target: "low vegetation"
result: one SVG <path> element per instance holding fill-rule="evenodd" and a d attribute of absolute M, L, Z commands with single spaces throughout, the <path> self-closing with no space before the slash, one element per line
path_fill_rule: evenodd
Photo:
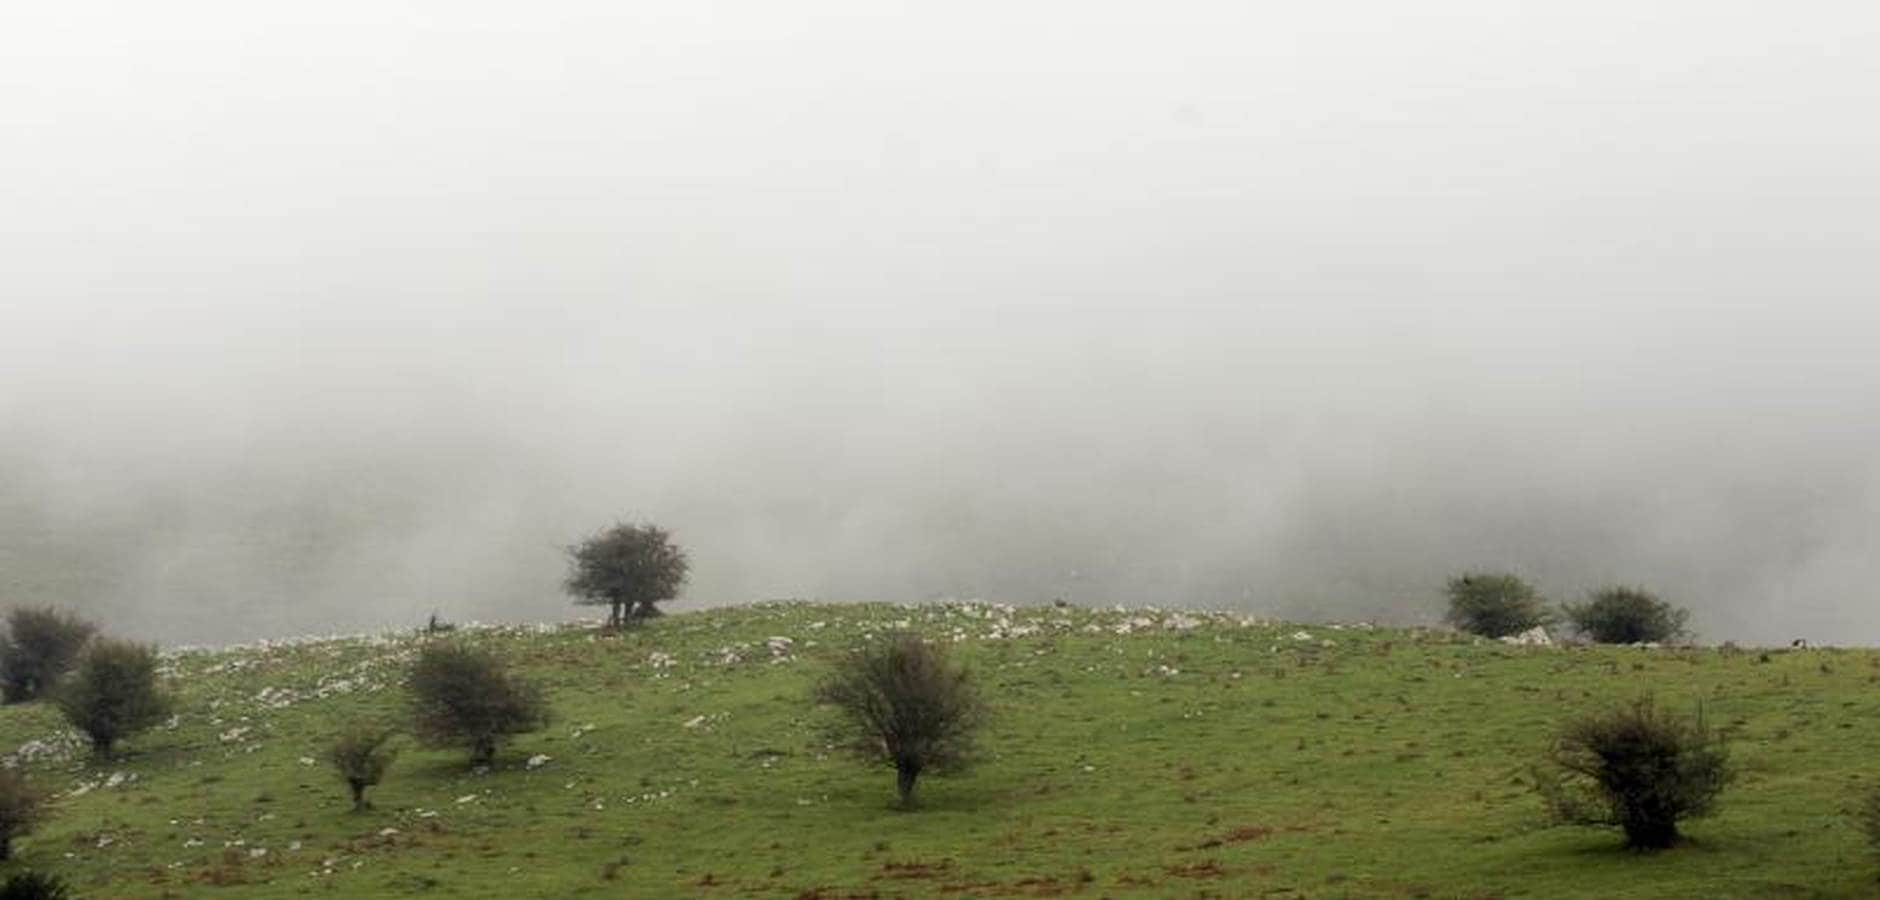
<path fill-rule="evenodd" d="M 1517 576 L 1505 573 L 1472 572 L 1453 578 L 1445 585 L 1448 602 L 1446 622 L 1463 631 L 1492 638 L 1514 635 L 1547 623 L 1552 618 L 1542 598 L 1532 586 Z"/>
<path fill-rule="evenodd" d="M 0 769 L 0 862 L 12 857 L 12 842 L 15 837 L 29 833 L 40 820 L 43 801 L 43 794 L 32 787 L 19 772 L 9 769 Z"/>
<path fill-rule="evenodd" d="M 70 725 L 88 737 L 96 756 L 110 757 L 118 741 L 155 726 L 170 714 L 170 700 L 157 681 L 158 656 L 153 646 L 113 639 L 94 640 L 82 656 L 75 671 L 58 692 L 56 703 Z"/>
<path fill-rule="evenodd" d="M 1610 826 L 1622 829 L 1627 847 L 1643 850 L 1672 848 L 1680 839 L 1679 822 L 1712 814 L 1718 796 L 1733 777 L 1722 735 L 1708 728 L 1701 713 L 1689 719 L 1665 712 L 1648 696 L 1606 711 L 1589 714 L 1569 722 L 1562 730 L 1545 766 L 1535 776 L 1550 810 L 1564 824 Z"/>
<path fill-rule="evenodd" d="M 412 726 L 418 737 L 434 745 L 455 745 L 467 748 L 473 766 L 487 766 L 493 762 L 501 740 L 509 736 L 537 731 L 548 724 L 548 707 L 539 686 L 516 675 L 491 651 L 458 641 L 435 641 L 421 648 L 407 678 Z"/>
<path fill-rule="evenodd" d="M 1586 603 L 1565 605 L 1564 610 L 1568 619 L 1577 631 L 1594 642 L 1612 644 L 1655 643 L 1669 642 L 1687 636 L 1688 611 L 1671 605 L 1645 589 L 1630 587 L 1610 587 L 1597 591 Z"/>
<path fill-rule="evenodd" d="M 21 607 L 9 611 L 6 617 L 6 632 L 0 639 L 0 697 L 8 704 L 35 700 L 55 688 L 96 630 L 92 624 L 65 612 L 43 607 Z"/>
<path fill-rule="evenodd" d="M 898 632 L 853 651 L 836 663 L 831 675 L 819 686 L 817 696 L 837 710 L 843 723 L 835 729 L 835 738 L 867 760 L 892 766 L 897 774 L 897 795 L 902 807 L 912 806 L 918 777 L 925 772 L 952 773 L 963 770 L 972 758 L 974 736 L 984 718 L 983 705 L 967 671 L 950 663 L 943 648 L 912 633 Z"/>
<path fill-rule="evenodd" d="M 395 750 L 388 745 L 396 732 L 382 725 L 356 723 L 347 727 L 334 742 L 328 753 L 328 760 L 350 790 L 354 812 L 363 812 L 370 808 L 366 795 L 368 789 L 380 783 L 396 756 Z"/>
<path fill-rule="evenodd" d="M 1860 795 L 1858 808 L 1855 812 L 1856 822 L 1877 859 L 1880 859 L 1880 788 L 1869 788 Z"/>
<path fill-rule="evenodd" d="M 1866 650 L 1504 645 L 1445 630 L 1295 624 L 1214 612 L 939 603 L 924 606 L 776 604 L 664 616 L 628 630 L 462 624 L 445 639 L 419 632 L 163 654 L 158 678 L 175 697 L 174 720 L 135 739 L 133 753 L 95 760 L 48 703 L 0 706 L 0 751 L 51 800 L 36 830 L 19 838 L 1 876 L 29 869 L 63 877 L 78 895 L 134 900 L 327 896 L 692 897 L 1000 896 L 1603 897 L 1871 896 L 1880 865 L 1844 813 L 1879 776 L 1867 748 L 1880 742 L 1880 720 L 1871 715 L 1880 652 Z M 1739 772 L 1710 816 L 1679 821 L 1687 846 L 1641 858 L 1602 830 L 1534 827 L 1547 808 L 1528 769 L 1564 722 L 1627 703 L 1649 687 L 1662 710 L 1704 709 Z M 807 700 L 854 648 L 879 646 L 894 632 L 912 632 L 944 651 L 998 712 L 979 727 L 975 766 L 952 779 L 919 778 L 917 814 L 893 808 L 886 778 L 859 769 L 826 733 L 835 712 Z M 558 720 L 479 769 L 462 765 L 465 743 L 408 747 L 359 813 L 323 758 L 350 722 L 410 725 L 407 681 L 421 652 L 447 640 L 487 652 L 539 687 Z"/>

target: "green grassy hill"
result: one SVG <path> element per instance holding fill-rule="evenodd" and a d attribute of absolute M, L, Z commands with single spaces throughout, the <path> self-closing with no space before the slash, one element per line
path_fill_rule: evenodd
<path fill-rule="evenodd" d="M 369 813 L 357 815 L 321 756 L 330 737 L 350 718 L 395 715 L 416 636 L 332 640 L 170 655 L 166 673 L 181 702 L 175 722 L 131 740 L 117 762 L 93 764 L 44 705 L 0 708 L 0 739 L 39 786 L 58 792 L 49 821 L 20 840 L 6 869 L 48 868 L 94 897 L 924 897 L 931 896 L 1652 897 L 1877 896 L 1879 868 L 1847 816 L 1858 794 L 1880 778 L 1880 653 L 1865 650 L 1737 651 L 1724 649 L 1518 648 L 1427 630 L 1304 626 L 1193 612 L 779 604 L 669 616 L 623 636 L 598 636 L 589 627 L 464 629 L 457 635 L 495 648 L 547 687 L 558 717 L 548 731 L 515 739 L 492 771 L 467 770 L 461 752 L 405 746 Z M 1697 703 L 1730 732 L 1742 776 L 1715 817 L 1690 824 L 1688 845 L 1653 856 L 1622 851 L 1613 832 L 1545 827 L 1525 772 L 1561 718 L 1649 690 L 1674 709 Z M 809 691 L 835 653 L 884 630 L 907 626 L 953 643 L 996 707 L 981 766 L 962 777 L 922 779 L 920 811 L 894 809 L 892 773 L 828 751 Z"/>

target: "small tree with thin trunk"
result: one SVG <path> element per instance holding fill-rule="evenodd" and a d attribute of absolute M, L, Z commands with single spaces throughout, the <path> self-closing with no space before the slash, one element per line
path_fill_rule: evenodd
<path fill-rule="evenodd" d="M 17 836 L 29 833 L 39 820 L 41 815 L 43 795 L 28 784 L 22 774 L 14 769 L 0 769 L 0 861 L 11 859 L 11 841 Z"/>
<path fill-rule="evenodd" d="M 366 789 L 379 784 L 397 754 L 388 744 L 394 733 L 393 729 L 373 724 L 354 724 L 341 733 L 328 752 L 328 759 L 351 791 L 354 812 L 362 812 L 371 807 L 366 798 Z"/>
<path fill-rule="evenodd" d="M 122 640 L 100 639 L 92 643 L 57 693 L 57 704 L 70 724 L 90 737 L 95 754 L 108 758 L 118 740 L 142 731 L 164 720 L 170 713 L 171 699 L 159 689 L 156 671 L 159 659 L 154 647 Z"/>
<path fill-rule="evenodd" d="M 408 677 L 414 733 L 421 739 L 433 745 L 461 745 L 468 748 L 472 765 L 487 765 L 493 761 L 500 740 L 506 736 L 540 730 L 548 723 L 548 706 L 539 687 L 510 673 L 506 666 L 490 652 L 455 641 L 439 641 L 423 647 Z"/>
<path fill-rule="evenodd" d="M 8 611 L 6 636 L 0 638 L 0 694 L 6 703 L 27 702 L 38 698 L 54 688 L 95 632 L 95 626 L 71 614 L 48 607 L 24 607 Z"/>
<path fill-rule="evenodd" d="M 867 760 L 887 763 L 897 771 L 897 794 L 902 807 L 912 807 L 918 776 L 930 771 L 945 773 L 961 770 L 971 761 L 975 734 L 984 719 L 984 707 L 969 674 L 949 661 L 944 650 L 912 633 L 896 633 L 844 657 L 817 689 L 818 699 L 835 707 L 842 717 L 834 736 Z"/>
<path fill-rule="evenodd" d="M 644 618 L 659 614 L 655 604 L 675 597 L 685 581 L 690 566 L 686 552 L 671 541 L 669 532 L 654 525 L 616 524 L 567 549 L 571 568 L 564 581 L 564 589 L 581 604 L 610 606 L 609 627 L 619 627 L 631 618 Z"/>
<path fill-rule="evenodd" d="M 1645 851 L 1673 847 L 1680 839 L 1679 820 L 1707 815 L 1714 809 L 1716 797 L 1733 778 L 1722 735 L 1706 726 L 1701 712 L 1688 719 L 1660 711 L 1649 696 L 1629 704 L 1571 721 L 1564 726 L 1545 762 L 1534 770 L 1536 784 L 1555 819 L 1565 824 L 1614 826 L 1623 830 L 1627 846 Z"/>

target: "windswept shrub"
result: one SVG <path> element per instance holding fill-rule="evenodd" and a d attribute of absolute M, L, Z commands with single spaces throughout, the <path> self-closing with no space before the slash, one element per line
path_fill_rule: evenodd
<path fill-rule="evenodd" d="M 0 883 L 0 900 L 68 900 L 73 896 L 64 880 L 57 876 L 32 870 L 12 874 L 4 883 Z"/>
<path fill-rule="evenodd" d="M 73 615 L 47 607 L 33 608 L 15 608 L 6 615 L 7 632 L 0 640 L 0 696 L 7 704 L 31 701 L 51 691 L 66 672 L 95 631 L 95 626 Z"/>
<path fill-rule="evenodd" d="M 395 732 L 391 728 L 370 724 L 353 724 L 341 733 L 328 752 L 328 759 L 350 790 L 355 813 L 371 808 L 365 797 L 368 788 L 379 784 L 396 755 L 396 751 L 388 745 Z"/>
<path fill-rule="evenodd" d="M 156 671 L 159 660 L 154 647 L 127 641 L 103 638 L 92 643 L 56 695 L 57 704 L 70 724 L 89 737 L 98 756 L 109 756 L 118 740 L 152 727 L 169 715 L 171 700 L 159 689 Z"/>
<path fill-rule="evenodd" d="M 883 762 L 896 768 L 898 800 L 904 807 L 912 805 L 917 778 L 927 771 L 944 773 L 962 770 L 971 760 L 974 736 L 984 717 L 984 708 L 967 671 L 951 664 L 942 648 L 910 633 L 899 633 L 845 656 L 817 690 L 819 699 L 836 707 L 842 717 L 834 736 L 866 760 Z"/>
<path fill-rule="evenodd" d="M 610 606 L 608 625 L 615 628 L 630 620 L 658 615 L 656 604 L 675 597 L 686 578 L 690 564 L 686 552 L 671 541 L 670 534 L 659 526 L 616 524 L 567 549 L 571 569 L 564 582 L 564 589 L 581 604 Z"/>
<path fill-rule="evenodd" d="M 539 687 L 510 673 L 504 663 L 488 651 L 462 643 L 439 641 L 423 647 L 410 672 L 408 682 L 414 733 L 421 739 L 433 745 L 461 745 L 468 748 L 473 766 L 492 763 L 500 740 L 509 735 L 538 731 L 548 723 L 548 706 Z"/>
<path fill-rule="evenodd" d="M 1445 620 L 1460 630 L 1492 638 L 1518 634 L 1550 621 L 1551 616 L 1542 599 L 1531 585 L 1513 574 L 1474 572 L 1452 578 L 1445 588 L 1450 602 Z"/>
<path fill-rule="evenodd" d="M 15 837 L 29 833 L 41 818 L 43 795 L 27 783 L 23 775 L 15 769 L 0 769 L 0 860 L 11 859 L 11 843 Z"/>
<path fill-rule="evenodd" d="M 1597 591 L 1587 603 L 1564 606 L 1566 616 L 1577 631 L 1598 643 L 1620 644 L 1666 642 L 1685 636 L 1688 611 L 1671 605 L 1645 590 L 1631 587 L 1611 587 Z"/>
<path fill-rule="evenodd" d="M 1700 710 L 1694 718 L 1679 717 L 1660 711 L 1648 696 L 1614 709 L 1582 717 L 1565 724 L 1545 762 L 1535 769 L 1536 784 L 1555 819 L 1564 824 L 1611 826 L 1622 829 L 1628 847 L 1644 850 L 1669 848 L 1680 840 L 1679 821 L 1710 814 L 1718 795 L 1733 777 L 1722 735 L 1708 728 Z"/>

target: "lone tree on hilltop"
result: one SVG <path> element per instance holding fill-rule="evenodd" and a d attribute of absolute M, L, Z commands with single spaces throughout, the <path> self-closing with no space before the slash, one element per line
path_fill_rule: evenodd
<path fill-rule="evenodd" d="M 10 610 L 6 617 L 7 632 L 0 640 L 0 694 L 7 704 L 31 701 L 49 692 L 64 675 L 95 632 L 95 626 L 70 614 L 47 607 L 23 607 Z"/>
<path fill-rule="evenodd" d="M 1446 587 L 1449 603 L 1446 620 L 1460 630 L 1492 638 L 1517 634 L 1546 623 L 1552 618 L 1535 589 L 1519 577 L 1505 573 L 1472 572 L 1450 579 Z"/>
<path fill-rule="evenodd" d="M 620 627 L 630 618 L 639 619 L 659 614 L 655 604 L 675 597 L 687 577 L 689 562 L 685 551 L 673 543 L 667 530 L 651 524 L 616 524 L 567 549 L 571 568 L 563 584 L 566 591 L 577 598 L 576 603 L 610 606 L 609 627 Z"/>
<path fill-rule="evenodd" d="M 835 735 L 865 760 L 889 763 L 896 769 L 898 798 L 903 807 L 912 806 L 917 778 L 926 771 L 948 772 L 963 769 L 971 760 L 974 735 L 984 718 L 984 708 L 967 671 L 950 664 L 943 649 L 911 633 L 899 633 L 845 656 L 816 692 L 819 699 L 836 707 L 843 717 Z"/>
<path fill-rule="evenodd" d="M 487 765 L 493 761 L 499 742 L 505 736 L 541 730 L 548 722 L 548 707 L 539 687 L 510 673 L 502 661 L 486 650 L 453 641 L 431 643 L 422 649 L 409 674 L 410 706 L 415 734 L 432 745 L 462 745 L 468 748 L 472 765 Z"/>
<path fill-rule="evenodd" d="M 97 756 L 108 757 L 117 741 L 155 725 L 170 713 L 171 699 L 159 689 L 157 679 L 158 654 L 152 646 L 114 639 L 100 639 L 92 643 L 57 693 L 57 704 L 69 723 L 89 737 Z"/>
<path fill-rule="evenodd" d="M 57 875 L 31 870 L 23 870 L 8 877 L 4 883 L 0 883 L 0 900 L 68 900 L 73 896 L 64 880 Z"/>

